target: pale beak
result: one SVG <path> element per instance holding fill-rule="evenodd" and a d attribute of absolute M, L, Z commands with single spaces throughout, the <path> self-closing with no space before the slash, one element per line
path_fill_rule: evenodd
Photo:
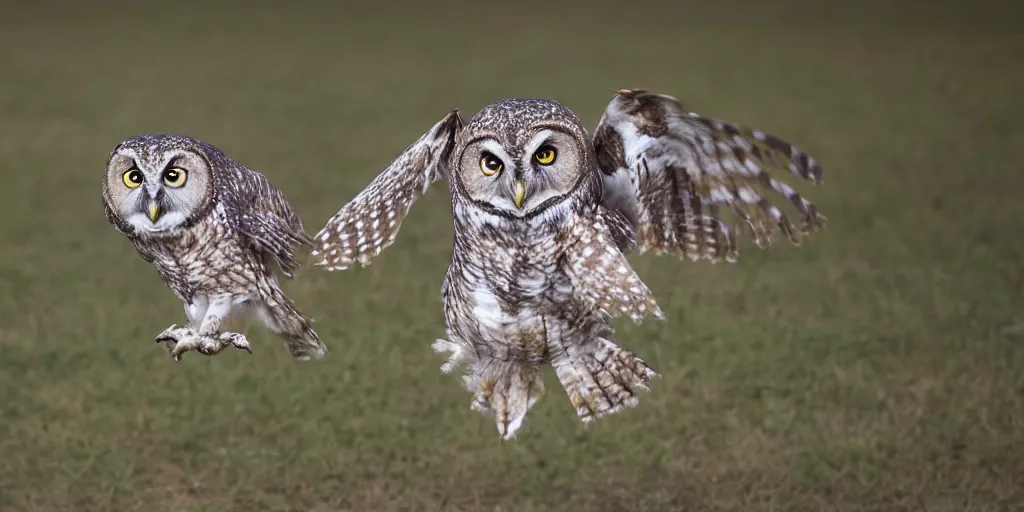
<path fill-rule="evenodd" d="M 514 198 L 516 206 L 521 209 L 525 199 L 526 193 L 525 183 L 521 180 L 515 180 L 515 194 Z"/>
<path fill-rule="evenodd" d="M 153 199 L 148 202 L 148 216 L 152 223 L 156 223 L 161 214 L 160 207 L 159 203 Z"/>

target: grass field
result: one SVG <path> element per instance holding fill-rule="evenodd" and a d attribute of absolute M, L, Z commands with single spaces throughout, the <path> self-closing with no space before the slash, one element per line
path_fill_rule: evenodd
<path fill-rule="evenodd" d="M 369 7 L 261 3 L 201 7 L 200 2 L 41 3 L 5 9 L 0 26 L 0 430 L 0 511 L 582 510 L 1024 510 L 1024 100 L 1022 11 L 987 3 L 873 2 L 829 10 L 812 1 L 768 2 L 689 2 L 630 11 L 627 3 L 531 3 L 508 9 L 465 3 L 407 8 L 396 2 Z M 243 163 L 265 172 L 296 205 L 313 232 L 408 144 L 455 105 L 467 119 L 489 101 L 513 95 L 561 99 L 592 128 L 614 90 L 636 86 L 675 95 L 700 113 L 757 126 L 795 141 L 825 165 L 825 187 L 801 187 L 830 219 L 830 226 L 800 248 L 781 245 L 763 252 L 746 243 L 737 264 L 712 266 L 644 255 L 632 260 L 669 318 L 663 322 L 618 322 L 616 338 L 662 373 L 638 407 L 583 429 L 553 377 L 515 442 L 500 442 L 492 419 L 473 412 L 455 376 L 442 376 L 430 343 L 444 332 L 438 289 L 452 249 L 446 191 L 437 188 L 418 204 L 395 244 L 370 267 L 335 274 L 308 267 L 285 288 L 316 323 L 332 353 L 317 363 L 294 362 L 281 342 L 255 325 L 248 332 L 255 354 L 230 351 L 212 359 L 189 353 L 177 364 L 151 339 L 170 323 L 185 320 L 181 305 L 101 214 L 100 182 L 107 153 L 118 141 L 141 132 L 180 132 L 206 139 Z"/>

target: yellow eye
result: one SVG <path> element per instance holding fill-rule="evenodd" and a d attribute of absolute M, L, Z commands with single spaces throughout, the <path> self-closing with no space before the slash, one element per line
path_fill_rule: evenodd
<path fill-rule="evenodd" d="M 557 154 L 555 148 L 548 146 L 542 146 L 534 155 L 535 160 L 542 165 L 548 165 L 552 164 L 555 160 Z"/>
<path fill-rule="evenodd" d="M 128 188 L 133 189 L 137 188 L 143 184 L 144 177 L 140 170 L 134 168 L 125 172 L 122 177 L 123 182 Z"/>
<path fill-rule="evenodd" d="M 501 160 L 489 153 L 484 153 L 480 162 L 481 171 L 486 176 L 492 176 L 499 172 L 503 169 L 503 164 Z"/>
<path fill-rule="evenodd" d="M 183 186 L 187 180 L 187 171 L 180 168 L 169 168 L 163 172 L 163 180 L 166 185 L 173 188 L 178 188 Z"/>

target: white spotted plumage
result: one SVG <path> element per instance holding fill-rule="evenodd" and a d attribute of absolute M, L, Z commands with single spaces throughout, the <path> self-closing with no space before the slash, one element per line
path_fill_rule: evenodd
<path fill-rule="evenodd" d="M 513 438 L 543 390 L 540 368 L 551 365 L 582 422 L 637 405 L 639 392 L 656 374 L 640 357 L 610 341 L 612 317 L 624 315 L 640 323 L 646 316 L 663 317 L 650 290 L 628 264 L 626 253 L 635 248 L 705 259 L 735 259 L 735 235 L 716 214 L 719 204 L 736 208 L 753 202 L 764 210 L 744 216 L 759 240 L 789 225 L 755 190 L 759 183 L 783 194 L 815 222 L 824 221 L 812 207 L 795 199 L 798 195 L 754 165 L 775 154 L 738 136 L 740 129 L 686 114 L 671 97 L 625 90 L 613 97 L 592 139 L 573 112 L 556 101 L 537 99 L 504 99 L 488 105 L 465 125 L 454 110 L 408 147 L 359 194 L 331 218 L 315 238 L 314 253 L 328 270 L 367 264 L 393 241 L 412 204 L 440 177 L 448 180 L 455 230 L 453 255 L 441 289 L 448 336 L 433 343 L 434 350 L 450 354 L 441 368 L 445 374 L 465 365 L 464 385 L 473 393 L 472 408 L 494 414 L 500 435 Z M 795 148 L 787 156 L 806 166 L 795 166 L 799 175 L 821 170 Z M 777 145 L 778 139 L 754 134 L 754 140 Z M 387 215 L 388 227 L 372 221 Z"/>

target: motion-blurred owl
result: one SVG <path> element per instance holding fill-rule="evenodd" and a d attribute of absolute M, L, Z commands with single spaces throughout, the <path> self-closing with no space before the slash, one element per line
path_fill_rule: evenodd
<path fill-rule="evenodd" d="M 771 167 L 783 167 L 802 178 L 821 182 L 821 168 L 807 155 L 775 136 L 687 112 L 675 98 L 639 90 L 620 90 L 607 107 L 592 139 L 572 110 L 548 99 L 502 99 L 487 106 L 466 124 L 454 110 L 399 155 L 369 186 L 338 212 L 314 238 L 313 254 L 326 269 L 343 269 L 357 263 L 365 266 L 393 241 L 413 202 L 441 177 L 448 180 L 454 220 L 454 252 L 441 289 L 448 337 L 433 344 L 435 350 L 452 354 L 441 370 L 445 373 L 465 364 L 464 384 L 474 395 L 472 408 L 495 414 L 498 430 L 505 440 L 513 437 L 544 388 L 538 371 L 551 364 L 582 422 L 637 405 L 637 394 L 656 375 L 646 362 L 612 341 L 610 319 L 623 313 L 639 323 L 646 315 L 663 316 L 651 292 L 625 259 L 631 250 L 672 254 L 697 260 L 736 260 L 738 226 L 730 228 L 718 214 L 722 208 L 732 212 L 760 246 L 768 245 L 778 230 L 794 242 L 825 223 L 825 218 L 794 190 L 768 173 Z M 779 193 L 795 206 L 801 220 L 794 225 L 763 193 Z"/>
<path fill-rule="evenodd" d="M 313 329 L 311 320 L 299 312 L 281 289 L 271 266 L 276 263 L 287 278 L 298 266 L 292 250 L 311 243 L 296 212 L 266 177 L 232 160 L 215 147 L 194 138 L 176 135 L 141 135 L 123 141 L 114 148 L 108 160 L 103 182 L 103 197 L 106 216 L 113 227 L 130 240 L 144 260 L 154 265 L 167 285 L 184 305 L 188 326 L 173 324 L 155 339 L 166 344 L 175 361 L 185 352 L 194 350 L 205 355 L 214 355 L 229 346 L 251 351 L 244 334 L 220 331 L 221 322 L 234 312 L 251 311 L 285 341 L 293 356 L 300 359 L 321 358 L 327 350 Z"/>

